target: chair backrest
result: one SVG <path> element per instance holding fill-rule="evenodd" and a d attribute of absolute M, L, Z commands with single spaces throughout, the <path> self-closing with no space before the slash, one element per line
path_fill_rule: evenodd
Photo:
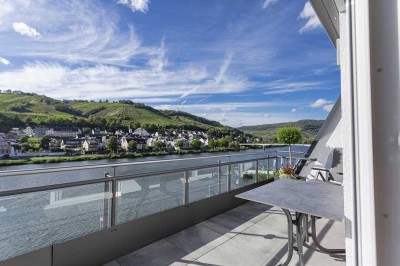
<path fill-rule="evenodd" d="M 341 148 L 335 148 L 332 153 L 332 161 L 330 167 L 327 169 L 329 169 L 334 180 L 334 181 L 342 183 L 343 181 L 343 149 Z"/>

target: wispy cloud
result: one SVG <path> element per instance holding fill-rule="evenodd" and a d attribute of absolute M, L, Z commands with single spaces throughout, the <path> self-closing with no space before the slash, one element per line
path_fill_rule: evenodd
<path fill-rule="evenodd" d="M 0 63 L 5 65 L 9 65 L 10 63 L 10 61 L 4 58 L 0 57 Z"/>
<path fill-rule="evenodd" d="M 290 111 L 293 112 L 297 112 L 297 108 L 294 108 Z"/>
<path fill-rule="evenodd" d="M 304 91 L 317 90 L 321 89 L 322 82 L 292 82 L 285 80 L 279 80 L 277 81 L 276 81 L 265 84 L 266 87 L 268 87 L 268 90 L 263 93 L 266 95 L 272 95 L 283 94 L 300 92 Z"/>
<path fill-rule="evenodd" d="M 321 27 L 321 24 L 314 10 L 309 2 L 307 2 L 304 7 L 301 13 L 300 12 L 299 18 L 307 20 L 305 24 L 303 25 L 299 31 L 301 33 L 302 33 L 316 29 Z"/>
<path fill-rule="evenodd" d="M 160 97 L 154 97 L 150 98 L 132 98 L 130 99 L 134 102 L 145 103 L 155 104 L 153 103 L 166 103 L 177 102 L 177 100 L 176 98 Z"/>
<path fill-rule="evenodd" d="M 127 6 L 134 12 L 138 12 L 147 13 L 150 0 L 118 0 L 117 3 L 122 4 Z"/>
<path fill-rule="evenodd" d="M 0 89 L 17 88 L 27 92 L 44 93 L 54 98 L 77 99 L 84 91 L 86 99 L 140 98 L 159 97 L 165 97 L 172 96 L 179 97 L 186 94 L 189 87 L 196 88 L 196 94 L 203 95 L 222 94 L 236 92 L 249 89 L 246 83 L 234 79 L 223 82 L 216 90 L 214 82 L 210 82 L 210 74 L 203 69 L 190 66 L 172 70 L 156 71 L 152 68 L 132 69 L 121 69 L 117 67 L 101 65 L 72 68 L 58 64 L 51 63 L 36 62 L 27 65 L 20 69 L 12 70 L 5 72 L 0 72 Z"/>
<path fill-rule="evenodd" d="M 270 118 L 272 116 L 268 114 L 264 114 L 263 117 L 266 118 Z"/>
<path fill-rule="evenodd" d="M 218 73 L 215 78 L 216 85 L 217 84 L 219 84 L 225 79 L 225 75 L 232 61 L 233 55 L 231 52 L 227 52 L 224 59 L 222 64 L 221 65 Z"/>
<path fill-rule="evenodd" d="M 263 9 L 266 9 L 271 6 L 277 3 L 279 1 L 277 0 L 265 0 L 263 3 Z"/>
<path fill-rule="evenodd" d="M 15 57 L 22 57 L 26 60 L 60 60 L 74 63 L 117 64 L 121 65 L 128 64 L 133 57 L 153 56 L 155 59 L 160 53 L 161 47 L 143 47 L 134 27 L 130 24 L 124 25 L 123 31 L 120 30 L 120 19 L 111 11 L 107 11 L 101 6 L 92 1 L 9 1 L 5 1 L 10 10 L 0 18 L 0 43 L 7 43 L 1 46 L 2 53 Z M 22 35 L 31 38 L 16 38 L 12 32 L 17 32 Z M 30 26 L 35 24 L 35 28 Z"/>
<path fill-rule="evenodd" d="M 31 27 L 26 24 L 22 22 L 15 22 L 14 21 L 13 26 L 14 31 L 24 36 L 26 36 L 32 38 L 40 38 L 41 36 L 41 35 L 35 28 Z"/>
<path fill-rule="evenodd" d="M 331 111 L 334 105 L 335 104 L 327 104 L 329 105 L 324 105 L 323 108 L 324 111 L 329 112 Z"/>
<path fill-rule="evenodd" d="M 312 108 L 322 108 L 324 111 L 329 112 L 330 112 L 334 105 L 333 101 L 327 100 L 322 98 L 317 100 L 309 106 Z"/>
<path fill-rule="evenodd" d="M 324 99 L 321 99 L 323 98 L 317 100 L 309 106 L 312 108 L 320 108 L 326 105 L 331 104 L 332 104 L 332 101 Z"/>

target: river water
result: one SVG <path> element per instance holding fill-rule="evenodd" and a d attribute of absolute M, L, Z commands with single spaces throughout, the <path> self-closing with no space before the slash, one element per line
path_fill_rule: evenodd
<path fill-rule="evenodd" d="M 0 197 L 0 261 L 34 250 L 81 236 L 100 230 L 109 225 L 110 200 L 105 190 L 109 189 L 104 183 L 50 191 L 25 194 L 14 196 Z M 5 171 L 57 167 L 116 164 L 131 162 L 144 162 L 164 160 L 166 162 L 158 162 L 115 167 L 115 171 L 110 167 L 96 169 L 17 176 L 0 177 L 0 191 L 93 179 L 104 178 L 104 171 L 118 176 L 192 167 L 199 167 L 217 163 L 219 160 L 223 162 L 251 159 L 277 155 L 276 151 L 286 151 L 287 147 L 263 149 L 235 152 L 190 154 L 184 155 L 173 155 L 128 159 L 89 161 L 26 165 L 0 167 L 0 171 Z M 158 212 L 182 205 L 184 200 L 183 185 L 184 172 L 168 174 L 155 175 L 127 180 L 119 182 L 117 189 L 119 194 L 116 203 L 116 223 L 120 224 Z M 227 166 L 222 166 L 221 171 L 221 182 L 217 182 L 218 168 L 214 167 L 189 172 L 190 181 L 189 190 L 189 203 L 227 191 L 228 183 Z M 254 168 L 255 163 L 246 163 L 232 164 L 231 188 L 235 189 L 256 182 L 254 178 L 244 179 L 243 172 Z M 297 146 L 292 150 L 306 152 L 308 147 Z M 165 160 L 186 158 L 190 160 L 168 162 Z M 261 168 L 265 166 L 265 161 L 260 161 Z M 270 165 L 271 169 L 274 163 L 271 159 Z M 214 156 L 211 158 L 200 158 L 199 157 Z M 278 155 L 287 155 L 284 153 L 278 153 Z M 199 158 L 194 160 L 189 158 Z"/>

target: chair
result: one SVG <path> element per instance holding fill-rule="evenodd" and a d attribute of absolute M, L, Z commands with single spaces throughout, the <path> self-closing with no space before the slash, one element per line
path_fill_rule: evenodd
<path fill-rule="evenodd" d="M 325 181 L 340 185 L 342 184 L 343 180 L 343 170 L 342 153 L 342 149 L 340 148 L 336 148 L 332 150 L 327 159 L 324 167 L 313 167 L 310 169 L 317 171 L 314 178 L 318 180 L 320 177 L 322 181 Z"/>

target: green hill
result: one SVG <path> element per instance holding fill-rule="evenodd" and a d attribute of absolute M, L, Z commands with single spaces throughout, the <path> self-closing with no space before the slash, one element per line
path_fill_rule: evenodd
<path fill-rule="evenodd" d="M 6 131 L 13 127 L 21 127 L 27 125 L 75 126 L 82 127 L 100 127 L 109 129 L 109 130 L 133 128 L 141 126 L 147 128 L 157 129 L 166 128 L 196 130 L 204 130 L 215 129 L 223 131 L 236 131 L 238 130 L 224 126 L 219 123 L 184 112 L 170 111 L 161 111 L 145 105 L 127 100 L 123 101 L 115 102 L 61 101 L 40 95 L 14 92 L 15 93 L 0 93 L 0 131 Z"/>
<path fill-rule="evenodd" d="M 269 124 L 250 126 L 245 126 L 238 128 L 240 130 L 258 137 L 262 137 L 264 142 L 271 143 L 277 143 L 276 136 L 276 132 L 280 127 L 289 126 L 293 126 L 298 127 L 302 131 L 303 137 L 303 142 L 307 143 L 311 143 L 315 138 L 324 121 L 325 120 L 300 120 L 296 122 Z"/>

